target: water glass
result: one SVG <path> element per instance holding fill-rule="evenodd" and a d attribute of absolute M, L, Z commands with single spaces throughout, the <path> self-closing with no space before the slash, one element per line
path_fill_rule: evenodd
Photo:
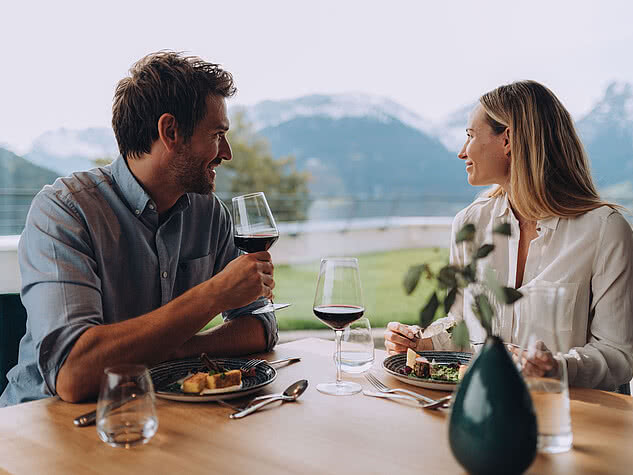
<path fill-rule="evenodd" d="M 158 419 L 155 409 L 155 396 L 152 382 L 147 368 L 142 365 L 121 365 L 104 369 L 97 406 L 97 420 L 96 425 L 98 434 L 101 440 L 114 447 L 123 447 L 127 448 L 146 443 L 155 435 L 158 427 Z"/>
<path fill-rule="evenodd" d="M 563 285 L 549 284 L 528 286 L 521 290 L 524 295 L 515 305 L 515 314 L 519 336 L 520 347 L 513 350 L 515 360 L 521 369 L 522 374 L 530 392 L 537 417 L 538 433 L 538 450 L 544 453 L 558 453 L 567 451 L 571 448 L 573 439 L 571 424 L 567 364 L 562 354 L 570 349 L 561 347 L 561 332 L 565 332 L 565 325 L 574 302 L 574 293 L 572 289 Z M 544 362 L 549 360 L 552 368 L 545 371 Z"/>
<path fill-rule="evenodd" d="M 349 325 L 343 332 L 341 343 L 341 370 L 346 373 L 355 374 L 359 374 L 368 370 L 372 367 L 374 360 L 374 342 L 370 323 L 368 317 L 362 317 Z M 336 363 L 336 352 L 334 352 L 333 357 Z"/>

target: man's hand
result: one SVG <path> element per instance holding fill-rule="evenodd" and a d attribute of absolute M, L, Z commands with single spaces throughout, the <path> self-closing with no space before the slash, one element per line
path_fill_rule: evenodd
<path fill-rule="evenodd" d="M 274 269 L 270 254 L 266 251 L 242 255 L 231 261 L 223 270 L 208 281 L 217 293 L 217 299 L 222 310 L 242 307 L 262 296 L 272 298 L 272 291 L 275 285 L 273 278 Z"/>
<path fill-rule="evenodd" d="M 418 325 L 407 325 L 396 322 L 389 322 L 384 334 L 386 352 L 391 355 L 406 352 L 408 348 L 420 351 L 433 349 L 432 342 L 428 338 L 421 339 L 418 337 L 420 329 Z"/>
<path fill-rule="evenodd" d="M 520 363 L 524 375 L 529 376 L 534 376 L 539 377 L 553 375 L 553 369 L 558 369 L 556 361 L 550 351 L 542 341 L 537 341 L 534 348 L 527 350 L 515 347 L 511 348 L 514 361 Z"/>

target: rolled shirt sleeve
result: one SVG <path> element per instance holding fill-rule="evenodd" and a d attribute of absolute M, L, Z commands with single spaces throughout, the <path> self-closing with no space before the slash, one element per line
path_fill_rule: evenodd
<path fill-rule="evenodd" d="M 21 267 L 23 303 L 28 310 L 28 329 L 35 344 L 35 361 L 45 384 L 44 394 L 55 395 L 57 374 L 78 338 L 89 328 L 103 323 L 100 288 L 100 281 L 90 247 L 90 236 L 86 233 L 79 217 L 63 200 L 51 199 L 50 193 L 40 193 L 35 198 L 27 219 L 26 230 L 20 238 L 18 250 Z"/>

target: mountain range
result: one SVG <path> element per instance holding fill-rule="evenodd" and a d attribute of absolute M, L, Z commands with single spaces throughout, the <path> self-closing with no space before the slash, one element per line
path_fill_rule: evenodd
<path fill-rule="evenodd" d="M 467 117 L 474 104 L 467 105 L 453 112 L 440 121 L 429 121 L 404 106 L 388 99 L 364 94 L 346 94 L 324 95 L 316 94 L 290 100 L 261 102 L 249 107 L 239 107 L 260 135 L 268 139 L 274 156 L 294 155 L 299 170 L 308 170 L 311 174 L 310 190 L 314 197 L 352 195 L 362 199 L 389 197 L 425 196 L 426 206 L 417 204 L 410 210 L 383 209 L 386 214 L 451 214 L 470 201 L 478 190 L 467 185 L 463 163 L 455 157 L 462 144 Z M 590 157 L 595 180 L 601 190 L 615 200 L 633 200 L 633 84 L 615 81 L 607 87 L 602 97 L 588 113 L 576 120 L 577 127 Z M 59 174 L 92 167 L 95 159 L 116 156 L 117 146 L 110 128 L 92 128 L 78 131 L 62 129 L 42 134 L 24 157 L 32 163 L 46 167 Z"/>

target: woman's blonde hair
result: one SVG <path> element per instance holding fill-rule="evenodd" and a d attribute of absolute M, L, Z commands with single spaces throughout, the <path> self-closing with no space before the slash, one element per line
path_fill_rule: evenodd
<path fill-rule="evenodd" d="M 561 217 L 575 217 L 604 205 L 614 206 L 600 199 L 592 179 L 588 159 L 569 113 L 562 104 L 548 88 L 534 81 L 521 81 L 499 87 L 481 96 L 480 102 L 487 115 L 488 121 L 496 135 L 509 128 L 511 147 L 510 185 L 513 208 L 526 219 L 535 220 L 556 216 Z M 493 197 L 503 195 L 505 190 L 500 185 L 487 195 Z"/>

